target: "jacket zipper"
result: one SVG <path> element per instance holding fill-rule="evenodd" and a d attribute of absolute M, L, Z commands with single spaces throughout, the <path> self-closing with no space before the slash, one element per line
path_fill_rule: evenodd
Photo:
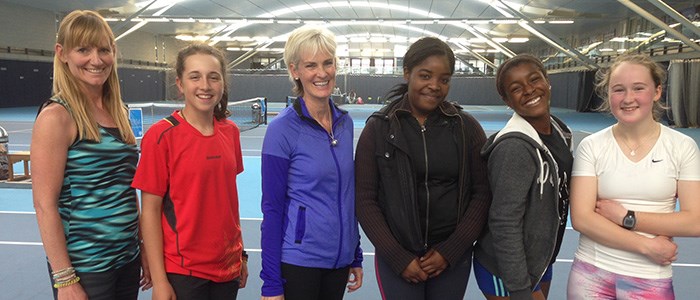
<path fill-rule="evenodd" d="M 428 160 L 427 147 L 425 135 L 426 129 L 425 125 L 421 125 L 421 133 L 423 145 L 425 166 L 424 184 L 426 191 L 426 212 L 425 223 L 424 246 L 424 251 L 428 251 L 428 247 L 427 240 L 428 242 L 429 225 L 430 203 L 430 193 L 428 183 L 428 175 L 429 167 Z"/>
<path fill-rule="evenodd" d="M 551 154 L 549 150 L 546 146 L 542 146 L 544 147 L 544 151 L 547 155 L 547 157 L 551 159 L 553 163 L 554 167 L 554 174 L 549 172 L 548 176 L 552 177 L 553 182 L 555 182 L 554 189 L 555 197 L 557 201 L 555 202 L 557 218 L 557 236 L 558 234 L 560 224 L 561 226 L 562 219 L 561 212 L 559 206 L 559 190 L 560 186 L 558 170 L 558 165 L 552 154 Z M 540 281 L 544 275 L 549 267 L 549 263 L 552 259 L 552 257 L 556 248 L 556 244 L 555 247 L 550 250 L 548 257 L 547 263 L 545 268 L 539 276 Z M 542 198 L 542 194 L 540 194 L 540 199 Z M 542 185 L 546 184 L 543 181 Z"/>
<path fill-rule="evenodd" d="M 338 264 L 341 254 L 343 247 L 343 234 L 344 228 L 342 210 L 341 192 L 342 182 L 342 174 L 335 150 L 336 147 L 333 143 L 334 137 L 329 136 L 331 144 L 330 145 L 330 150 L 332 154 L 338 176 L 338 181 L 337 185 L 338 187 L 337 191 L 338 211 L 339 228 L 339 245 L 337 250 L 336 257 L 334 264 L 334 268 L 338 268 Z M 340 118 L 338 118 L 335 123 L 331 121 L 331 131 L 333 131 L 336 124 L 339 122 Z"/>
<path fill-rule="evenodd" d="M 319 129 L 328 134 L 329 146 L 330 150 L 332 154 L 338 176 L 338 189 L 337 193 L 338 209 L 338 216 L 339 220 L 341 220 L 339 228 L 339 245 L 337 250 L 336 257 L 334 264 L 334 268 L 337 268 L 343 246 L 343 234 L 344 228 L 342 220 L 342 201 L 340 201 L 341 197 L 341 190 L 340 188 L 342 184 L 342 174 L 336 154 L 335 147 L 332 143 L 333 139 L 323 127 L 314 119 L 306 117 L 309 121 L 316 124 L 319 128 Z M 331 122 L 331 127 L 333 131 L 335 126 L 335 125 L 340 122 L 341 117 Z"/>

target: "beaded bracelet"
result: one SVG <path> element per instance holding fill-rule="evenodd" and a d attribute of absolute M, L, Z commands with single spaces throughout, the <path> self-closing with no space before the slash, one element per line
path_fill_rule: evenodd
<path fill-rule="evenodd" d="M 73 267 L 70 267 L 57 271 L 51 273 L 53 278 L 56 279 L 61 277 L 65 277 L 75 273 L 75 269 Z"/>
<path fill-rule="evenodd" d="M 56 283 L 52 286 L 56 289 L 66 287 L 77 283 L 80 281 L 80 277 L 76 276 L 66 281 L 56 281 Z"/>
<path fill-rule="evenodd" d="M 74 273 L 73 274 L 67 275 L 62 277 L 54 278 L 54 282 L 63 282 L 68 281 L 78 276 Z"/>

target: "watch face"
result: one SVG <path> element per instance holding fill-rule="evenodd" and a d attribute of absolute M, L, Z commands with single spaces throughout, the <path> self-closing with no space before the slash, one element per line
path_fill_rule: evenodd
<path fill-rule="evenodd" d="M 636 219 L 633 213 L 629 213 L 624 217 L 623 222 L 623 227 L 629 229 L 635 228 L 634 227 L 636 223 Z"/>

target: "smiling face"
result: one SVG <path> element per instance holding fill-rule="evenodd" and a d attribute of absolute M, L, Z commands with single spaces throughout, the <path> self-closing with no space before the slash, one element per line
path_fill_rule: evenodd
<path fill-rule="evenodd" d="M 448 59 L 443 55 L 434 55 L 428 57 L 410 70 L 404 69 L 404 77 L 408 85 L 407 95 L 412 109 L 412 114 L 420 120 L 424 118 L 438 107 L 448 94 L 449 90 L 452 73 Z"/>
<path fill-rule="evenodd" d="M 78 81 L 80 85 L 83 89 L 101 92 L 104 84 L 111 74 L 115 59 L 115 55 L 113 47 L 106 40 L 99 45 L 87 46 L 78 46 L 68 49 L 59 44 L 56 45 L 56 51 L 61 61 L 67 65 L 70 72 Z"/>
<path fill-rule="evenodd" d="M 187 57 L 184 62 L 184 68 L 181 75 L 176 80 L 177 85 L 179 90 L 184 96 L 187 109 L 193 109 L 202 113 L 213 113 L 215 107 L 221 99 L 223 94 L 225 82 L 224 75 L 219 60 L 214 56 L 206 54 L 196 53 Z"/>
<path fill-rule="evenodd" d="M 524 62 L 509 69 L 503 76 L 503 84 L 506 104 L 518 114 L 529 121 L 536 119 L 549 121 L 549 109 L 551 94 L 551 87 L 547 78 L 538 67 L 531 63 Z"/>
<path fill-rule="evenodd" d="M 629 124 L 644 121 L 653 120 L 653 108 L 654 102 L 659 100 L 661 96 L 661 85 L 657 86 L 652 78 L 650 70 L 645 66 L 630 62 L 623 62 L 610 73 L 610 78 L 608 92 L 610 108 L 611 112 L 620 123 L 625 123 Z"/>
<path fill-rule="evenodd" d="M 332 93 L 336 83 L 335 79 L 336 69 L 335 57 L 329 53 L 324 51 L 319 51 L 314 54 L 309 51 L 305 51 L 301 53 L 298 64 L 291 64 L 290 67 L 292 74 L 301 84 L 303 88 L 302 98 L 314 101 L 327 101 Z"/>

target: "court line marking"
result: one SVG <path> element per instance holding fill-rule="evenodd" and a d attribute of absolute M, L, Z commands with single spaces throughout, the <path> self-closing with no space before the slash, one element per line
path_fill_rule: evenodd
<path fill-rule="evenodd" d="M 6 241 L 0 241 L 0 245 L 17 245 L 36 246 L 43 246 L 43 243 L 39 242 L 24 242 Z"/>
<path fill-rule="evenodd" d="M 28 147 L 31 145 L 29 144 L 11 144 L 13 143 L 9 144 L 8 143 L 8 147 L 13 147 L 11 148 L 18 147 Z"/>
<path fill-rule="evenodd" d="M 24 242 L 4 241 L 0 241 L 0 245 L 11 245 L 34 246 L 41 246 L 44 244 L 40 242 Z M 677 267 L 691 267 L 695 268 L 700 267 L 700 264 L 678 263 L 673 263 L 672 266 Z M 260 253 L 263 251 L 260 249 L 246 248 L 244 251 L 254 253 Z M 557 259 L 556 262 L 568 263 L 572 263 L 574 259 Z M 363 252 L 363 256 L 375 256 L 375 252 Z"/>
<path fill-rule="evenodd" d="M 0 245 L 17 245 L 40 246 L 44 244 L 40 242 L 26 242 L 4 241 L 0 241 Z M 680 263 L 673 263 L 672 266 L 681 267 L 700 267 L 700 264 Z M 16 214 L 35 215 L 35 212 L 26 212 L 4 211 L 0 211 L 0 214 Z M 262 221 L 262 218 L 241 218 L 241 221 Z M 559 259 L 558 257 L 557 262 L 572 263 L 574 259 Z M 260 253 L 262 249 L 245 249 L 247 252 Z M 375 256 L 375 252 L 363 252 L 363 255 L 371 256 Z M 566 227 L 567 230 L 573 230 L 573 227 Z"/>
<path fill-rule="evenodd" d="M 35 215 L 36 213 L 36 212 L 18 211 L 0 211 L 0 214 L 28 214 Z"/>

